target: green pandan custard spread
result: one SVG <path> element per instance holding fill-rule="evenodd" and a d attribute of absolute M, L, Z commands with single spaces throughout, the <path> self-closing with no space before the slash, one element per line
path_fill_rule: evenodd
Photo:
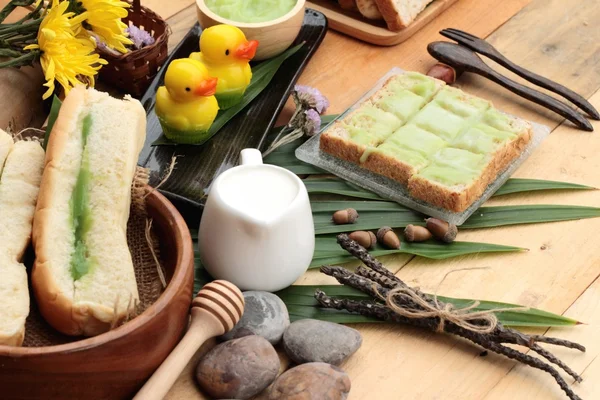
<path fill-rule="evenodd" d="M 217 15 L 232 21 L 247 23 L 259 23 L 274 20 L 283 16 L 292 10 L 298 1 L 294 0 L 206 0 L 205 3 L 208 8 Z"/>
<path fill-rule="evenodd" d="M 86 149 L 87 140 L 90 133 L 92 122 L 92 118 L 89 114 L 83 119 L 82 132 L 82 139 L 83 153 L 82 160 L 77 180 L 70 199 L 71 217 L 71 221 L 75 239 L 74 250 L 71 256 L 70 268 L 73 279 L 76 280 L 87 274 L 90 268 L 90 260 L 85 239 L 92 223 L 92 218 L 89 206 L 89 190 L 91 174 Z"/>

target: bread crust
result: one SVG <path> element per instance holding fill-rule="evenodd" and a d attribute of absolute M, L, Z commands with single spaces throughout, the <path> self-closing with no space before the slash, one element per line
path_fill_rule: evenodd
<path fill-rule="evenodd" d="M 49 258 L 48 249 L 52 246 L 53 232 L 49 222 L 51 208 L 56 207 L 53 191 L 58 190 L 58 177 L 65 172 L 60 170 L 60 158 L 69 142 L 69 134 L 73 120 L 79 117 L 81 109 L 85 107 L 89 94 L 84 86 L 76 86 L 69 94 L 63 103 L 58 117 L 52 131 L 46 152 L 45 168 L 40 189 L 38 202 L 35 215 L 32 235 L 36 253 L 36 257 L 32 273 L 32 284 L 35 296 L 41 313 L 50 325 L 56 329 L 68 335 L 76 336 L 81 335 L 92 336 L 105 332 L 125 318 L 128 310 L 118 310 L 115 316 L 115 308 L 110 308 L 102 304 L 85 301 L 79 301 L 74 305 L 75 283 L 72 294 L 63 292 L 49 265 Z M 130 132 L 138 138 L 135 155 L 130 156 L 137 158 L 133 163 L 134 170 L 139 151 L 143 144 L 146 127 L 142 126 L 139 132 Z M 128 210 L 114 210 L 123 216 L 125 225 L 129 214 Z M 145 115 L 140 105 L 140 113 L 137 117 L 145 119 Z"/>
<path fill-rule="evenodd" d="M 366 146 L 362 146 L 334 134 L 335 126 L 322 134 L 320 138 L 320 149 L 323 151 L 336 157 L 356 164 L 360 164 L 360 159 L 366 148 Z"/>
<path fill-rule="evenodd" d="M 375 0 L 379 10 L 388 27 L 389 30 L 397 32 L 407 27 L 415 20 L 419 13 L 423 11 L 427 5 L 434 0 L 412 0 L 420 3 L 415 14 L 404 17 L 401 15 L 400 10 L 398 10 L 394 3 L 399 0 Z"/>
<path fill-rule="evenodd" d="M 373 20 L 380 20 L 384 18 L 381 13 L 375 0 L 356 0 L 356 5 L 360 13 L 366 18 Z"/>
<path fill-rule="evenodd" d="M 46 149 L 45 167 L 42 179 L 34 220 L 32 238 L 36 253 L 36 257 L 32 272 L 32 287 L 41 313 L 49 324 L 64 333 L 70 335 L 78 335 L 82 334 L 80 326 L 77 322 L 72 300 L 65 296 L 58 286 L 47 262 L 47 255 L 46 246 L 51 245 L 51 229 L 48 222 L 49 210 L 52 205 L 52 191 L 56 184 L 56 178 L 60 173 L 56 159 L 68 143 L 69 124 L 73 118 L 77 118 L 79 109 L 85 104 L 85 88 L 80 85 L 71 90 L 62 105 L 58 116 L 53 127 Z"/>
<path fill-rule="evenodd" d="M 407 186 L 409 178 L 415 173 L 415 168 L 399 160 L 379 152 L 372 152 L 362 166 L 367 169 L 377 174 L 385 176 L 402 184 Z"/>

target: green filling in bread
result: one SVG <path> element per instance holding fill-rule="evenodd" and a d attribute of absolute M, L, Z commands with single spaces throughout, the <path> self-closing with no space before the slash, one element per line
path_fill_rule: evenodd
<path fill-rule="evenodd" d="M 89 206 L 89 190 L 91 174 L 86 149 L 87 140 L 90 133 L 92 123 L 92 119 L 90 113 L 83 119 L 82 134 L 82 140 L 83 152 L 81 164 L 76 183 L 70 200 L 71 220 L 75 239 L 74 246 L 74 250 L 71 256 L 70 266 L 71 274 L 74 280 L 78 280 L 90 270 L 91 261 L 89 257 L 86 242 L 86 237 L 92 222 L 92 217 Z"/>

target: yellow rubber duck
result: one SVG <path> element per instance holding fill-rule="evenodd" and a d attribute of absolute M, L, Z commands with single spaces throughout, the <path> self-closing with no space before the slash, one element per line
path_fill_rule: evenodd
<path fill-rule="evenodd" d="M 165 75 L 164 86 L 158 88 L 156 95 L 156 112 L 166 137 L 178 143 L 202 143 L 208 139 L 208 131 L 214 120 L 219 109 L 218 103 L 214 95 L 216 91 L 218 78 L 211 77 L 206 67 L 198 61 L 187 58 L 174 60 L 168 67 Z"/>
<path fill-rule="evenodd" d="M 255 40 L 248 41 L 243 33 L 239 28 L 229 25 L 222 24 L 209 27 L 202 32 L 200 39 L 200 46 L 201 52 L 192 53 L 189 57 L 203 63 L 208 69 L 210 75 L 218 77 L 216 96 L 220 107 L 224 109 L 229 108 L 241 101 L 245 91 L 251 80 L 252 74 L 249 62 L 255 55 L 259 42 Z"/>

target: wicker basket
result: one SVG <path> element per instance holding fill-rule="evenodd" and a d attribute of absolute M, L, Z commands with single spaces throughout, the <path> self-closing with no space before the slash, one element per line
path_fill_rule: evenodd
<path fill-rule="evenodd" d="M 140 0 L 126 0 L 133 5 L 124 21 L 128 26 L 132 24 L 144 29 L 154 37 L 156 43 L 138 50 L 134 50 L 124 54 L 115 55 L 100 48 L 96 50 L 109 63 L 101 68 L 100 73 L 101 80 L 133 96 L 138 97 L 142 96 L 165 61 L 168 55 L 168 38 L 170 34 L 170 29 L 166 22 L 157 14 L 148 8 L 140 5 Z"/>

